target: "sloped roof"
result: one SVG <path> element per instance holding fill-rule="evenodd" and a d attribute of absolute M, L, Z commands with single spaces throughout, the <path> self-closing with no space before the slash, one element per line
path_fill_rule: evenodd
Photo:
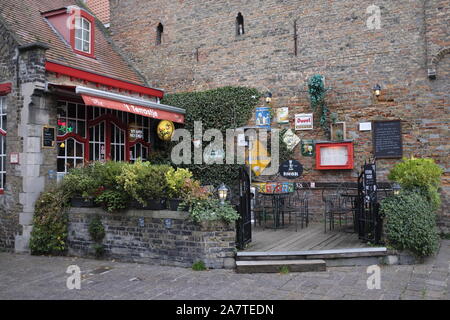
<path fill-rule="evenodd" d="M 110 20 L 110 13 L 109 0 L 86 0 L 85 2 L 88 7 L 100 21 L 104 24 L 109 24 Z"/>
<path fill-rule="evenodd" d="M 68 43 L 53 29 L 42 15 L 42 13 L 74 5 L 78 5 L 75 0 L 1 0 L 0 14 L 5 22 L 8 29 L 15 33 L 17 40 L 21 46 L 37 42 L 43 42 L 50 46 L 46 53 L 47 60 L 53 62 L 95 73 L 109 77 L 145 86 L 146 84 L 134 69 L 125 61 L 123 57 L 116 52 L 112 44 L 108 41 L 101 28 L 96 25 L 95 32 L 95 59 L 76 54 Z"/>

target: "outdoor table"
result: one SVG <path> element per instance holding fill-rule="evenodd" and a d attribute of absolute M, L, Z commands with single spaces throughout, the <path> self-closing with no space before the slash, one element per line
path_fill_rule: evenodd
<path fill-rule="evenodd" d="M 354 232 L 358 232 L 358 219 L 357 215 L 358 201 L 359 195 L 357 194 L 341 194 L 341 196 L 345 198 L 349 198 L 352 204 L 353 218 L 354 228 L 353 226 Z"/>
<path fill-rule="evenodd" d="M 282 210 L 284 197 L 290 194 L 289 192 L 282 192 L 278 193 L 261 193 L 262 196 L 268 196 L 272 197 L 272 201 L 274 208 L 274 225 L 273 227 L 269 227 L 267 228 L 279 229 L 284 228 L 284 211 Z M 281 222 L 280 219 L 280 215 L 281 217 Z"/>

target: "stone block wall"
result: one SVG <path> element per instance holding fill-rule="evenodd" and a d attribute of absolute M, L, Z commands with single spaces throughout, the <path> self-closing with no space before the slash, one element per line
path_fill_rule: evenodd
<path fill-rule="evenodd" d="M 450 176 L 449 145 L 450 79 L 449 71 L 450 56 L 445 50 L 450 44 L 450 37 L 448 31 L 450 0 L 400 0 L 396 1 L 382 0 L 375 3 L 370 0 L 315 0 L 299 1 L 295 0 L 205 1 L 161 1 L 111 0 L 111 34 L 115 42 L 153 86 L 165 88 L 168 93 L 209 89 L 227 85 L 255 87 L 264 92 L 270 90 L 273 95 L 272 108 L 288 106 L 292 128 L 295 113 L 312 113 L 307 88 L 307 80 L 314 74 L 324 75 L 329 89 L 326 100 L 331 111 L 337 113 L 339 121 L 347 122 L 347 138 L 355 142 L 355 170 L 321 171 L 315 170 L 315 159 L 301 156 L 299 146 L 294 150 L 296 157 L 305 167 L 305 173 L 298 182 L 314 182 L 318 183 L 355 181 L 362 164 L 373 156 L 372 132 L 359 132 L 359 122 L 402 119 L 404 156 L 431 157 L 445 170 L 442 192 L 443 201 L 442 214 L 448 216 L 450 203 Z M 367 11 L 374 3 L 381 8 L 381 29 L 368 29 L 367 22 L 372 14 Z M 398 160 L 384 159 L 378 161 L 378 181 L 386 181 L 388 172 Z M 325 133 L 316 122 L 314 131 L 296 133 L 303 139 L 327 140 Z M 245 35 L 236 35 L 236 17 L 240 11 L 244 17 Z M 164 25 L 162 45 L 156 44 L 156 28 L 160 22 Z M 428 68 L 432 61 L 436 66 L 438 77 L 434 80 L 428 78 Z M 377 83 L 382 86 L 382 95 L 377 99 L 373 94 L 373 88 Z"/>
<path fill-rule="evenodd" d="M 234 227 L 222 225 L 209 227 L 202 227 L 189 221 L 187 213 L 164 211 L 148 211 L 130 210 L 116 214 L 107 213 L 99 208 L 71 208 L 69 215 L 69 255 L 80 256 L 92 256 L 94 253 L 92 241 L 88 231 L 90 220 L 99 215 L 106 231 L 106 236 L 103 242 L 105 250 L 105 257 L 124 261 L 186 267 L 191 267 L 194 262 L 203 261 L 208 268 L 234 268 L 235 243 L 236 235 Z M 167 225 L 166 219 L 170 219 L 170 226 Z"/>

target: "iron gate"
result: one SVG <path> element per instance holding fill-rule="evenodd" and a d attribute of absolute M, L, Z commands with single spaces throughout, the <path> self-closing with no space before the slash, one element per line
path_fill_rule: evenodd
<path fill-rule="evenodd" d="M 251 202 L 250 181 L 250 177 L 245 168 L 241 168 L 239 178 L 239 193 L 240 199 L 238 207 L 238 211 L 240 215 L 240 218 L 237 222 L 236 228 L 237 238 L 236 240 L 238 249 L 243 249 L 247 244 L 251 242 L 252 238 L 251 211 Z"/>
<path fill-rule="evenodd" d="M 362 171 L 358 178 L 358 190 L 357 213 L 357 225 L 359 237 L 361 240 L 375 244 L 380 244 L 381 240 L 383 222 L 380 213 L 380 205 L 378 201 L 377 191 L 376 166 L 375 164 L 366 164 L 362 167 Z"/>

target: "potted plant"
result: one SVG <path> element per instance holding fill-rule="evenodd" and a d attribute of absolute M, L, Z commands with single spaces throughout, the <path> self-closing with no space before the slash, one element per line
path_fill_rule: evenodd
<path fill-rule="evenodd" d="M 166 165 L 153 165 L 148 162 L 137 161 L 135 164 L 129 164 L 124 166 L 121 175 L 117 177 L 117 181 L 121 187 L 133 198 L 131 205 L 139 209 L 150 210 L 161 210 L 165 209 L 165 196 L 167 189 L 166 172 L 170 170 L 171 167 Z"/>
<path fill-rule="evenodd" d="M 81 168 L 77 168 L 70 171 L 70 173 L 65 176 L 61 188 L 70 196 L 71 206 L 74 207 L 96 207 L 95 199 L 95 195 L 99 192 L 101 187 L 99 182 L 96 178 L 92 171 L 92 167 L 89 166 Z"/>
<path fill-rule="evenodd" d="M 177 211 L 179 206 L 183 201 L 186 196 L 191 190 L 193 187 L 193 185 L 189 183 L 192 177 L 192 173 L 187 169 L 178 168 L 178 169 L 171 168 L 166 172 L 167 190 L 167 209 Z"/>

